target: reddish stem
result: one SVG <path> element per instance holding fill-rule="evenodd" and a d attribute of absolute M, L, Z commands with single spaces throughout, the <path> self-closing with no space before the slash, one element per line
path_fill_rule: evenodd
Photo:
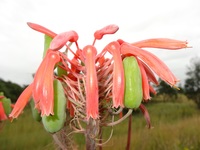
<path fill-rule="evenodd" d="M 131 133 L 132 119 L 132 113 L 129 117 L 128 130 L 128 134 L 127 143 L 126 150 L 130 150 L 131 137 Z"/>
<path fill-rule="evenodd" d="M 102 131 L 102 127 L 100 127 L 99 132 L 99 141 L 100 147 L 99 145 L 99 150 L 100 150 L 104 149 L 102 147 L 102 137 L 103 137 L 102 133 L 103 135 Z"/>
<path fill-rule="evenodd" d="M 98 133 L 99 127 L 99 125 L 98 120 L 95 120 L 91 118 L 89 118 L 88 123 L 86 129 L 85 135 L 86 143 L 86 150 L 95 150 L 96 148 L 96 143 L 95 138 Z"/>

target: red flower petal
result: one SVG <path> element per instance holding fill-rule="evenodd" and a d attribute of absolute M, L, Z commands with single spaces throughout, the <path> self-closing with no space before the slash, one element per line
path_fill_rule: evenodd
<path fill-rule="evenodd" d="M 112 42 L 106 46 L 103 51 L 107 50 L 109 52 L 113 55 L 114 61 L 113 78 L 112 97 L 113 95 L 113 107 L 118 108 L 120 106 L 124 107 L 123 103 L 124 93 L 125 84 L 124 86 L 124 72 L 123 65 L 120 53 L 120 46 L 118 42 Z"/>
<path fill-rule="evenodd" d="M 147 123 L 149 129 L 150 127 L 151 129 L 151 124 L 150 117 L 148 111 L 144 105 L 142 104 L 141 103 L 139 107 L 143 114 Z"/>
<path fill-rule="evenodd" d="M 42 87 L 43 81 L 44 75 L 46 71 L 46 68 L 48 61 L 49 58 L 46 56 L 48 55 L 46 55 L 40 65 L 36 73 L 35 74 L 33 84 L 33 98 L 36 105 L 38 104 L 41 96 Z"/>
<path fill-rule="evenodd" d="M 154 74 L 150 68 L 149 69 L 149 65 L 148 67 L 143 61 L 140 61 L 142 64 L 148 77 L 149 81 L 155 84 L 155 85 L 159 85 L 159 83 L 156 78 Z"/>
<path fill-rule="evenodd" d="M 5 113 L 3 105 L 1 101 L 0 102 L 0 121 L 7 120 L 9 118 L 5 115 L 7 114 Z"/>
<path fill-rule="evenodd" d="M 78 39 L 78 34 L 74 31 L 67 31 L 69 32 L 64 32 L 59 34 L 54 37 L 55 38 L 51 41 L 50 48 L 52 50 L 58 50 L 62 48 L 68 41 L 72 42 L 76 42 Z"/>
<path fill-rule="evenodd" d="M 96 48 L 92 46 L 89 45 L 89 46 L 84 47 L 83 51 L 83 55 L 85 56 L 86 76 L 86 107 L 87 121 L 91 116 L 91 118 L 96 119 L 99 117 L 98 106 L 98 101 L 99 97 L 98 92 L 98 86 L 97 75 L 95 65 L 95 57 L 97 53 Z"/>
<path fill-rule="evenodd" d="M 127 54 L 129 53 L 138 57 L 142 59 L 156 74 L 166 82 L 171 85 L 175 85 L 178 80 L 177 80 L 173 74 L 165 64 L 157 57 L 151 53 L 142 49 L 131 45 L 126 43 L 123 43 L 121 47 L 121 53 L 123 54 Z"/>
<path fill-rule="evenodd" d="M 137 58 L 138 62 L 141 72 L 142 77 L 142 81 L 143 95 L 143 99 L 146 100 L 150 99 L 149 88 L 149 84 L 146 72 L 143 66 L 143 65 L 139 59 L 138 60 Z"/>
<path fill-rule="evenodd" d="M 187 41 L 181 41 L 172 39 L 162 38 L 157 38 L 153 39 L 150 39 L 144 40 L 130 44 L 132 45 L 140 48 L 145 48 L 143 47 L 150 48 L 160 48 L 164 49 L 177 50 L 183 48 L 187 48 Z"/>
<path fill-rule="evenodd" d="M 37 102 L 41 110 L 41 115 L 45 115 L 47 116 L 51 114 L 53 115 L 54 114 L 53 109 L 53 99 L 54 95 L 53 88 L 53 82 L 54 70 L 55 64 L 59 62 L 60 61 L 60 57 L 58 53 L 59 52 L 51 51 L 49 50 L 43 61 L 38 69 L 34 78 L 33 89 L 33 97 L 37 106 Z"/>
<path fill-rule="evenodd" d="M 27 21 L 28 26 L 33 29 L 37 31 L 45 34 L 53 38 L 53 36 L 54 38 L 57 34 L 50 30 L 40 25 L 34 23 L 28 22 Z"/>
<path fill-rule="evenodd" d="M 33 84 L 30 84 L 21 94 L 18 99 L 15 105 L 14 106 L 14 107 L 10 115 L 9 116 L 9 117 L 16 118 L 17 118 L 24 108 L 28 102 L 31 97 L 32 94 Z"/>
<path fill-rule="evenodd" d="M 101 29 L 96 31 L 94 34 L 95 39 L 99 39 L 98 40 L 102 39 L 102 37 L 106 34 L 113 34 L 118 31 L 119 27 L 116 25 L 112 24 L 110 25 L 109 25 Z"/>
<path fill-rule="evenodd" d="M 156 90 L 150 85 L 149 86 L 150 92 L 154 94 L 155 96 L 157 94 Z"/>

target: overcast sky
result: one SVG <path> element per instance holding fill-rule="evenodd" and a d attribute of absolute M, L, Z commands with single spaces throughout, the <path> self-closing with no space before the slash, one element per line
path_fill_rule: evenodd
<path fill-rule="evenodd" d="M 187 40 L 192 48 L 177 51 L 157 50 L 151 49 L 151 52 L 155 54 L 163 60 L 180 80 L 184 81 L 187 68 L 186 66 L 190 64 L 190 59 L 196 56 L 200 56 L 200 0 L 153 0 L 125 0 L 121 1 L 117 0 L 61 0 L 52 1 L 48 0 L 0 0 L 0 78 L 14 82 L 22 85 L 32 83 L 32 75 L 37 69 L 42 59 L 44 35 L 29 28 L 26 23 L 31 22 L 45 26 L 57 33 L 71 30 L 75 30 L 79 35 L 79 44 L 81 48 L 93 42 L 93 33 L 97 30 L 109 24 L 115 24 L 119 26 L 119 30 L 116 34 L 105 36 L 101 41 L 97 41 L 96 47 L 99 51 L 107 44 L 112 41 L 120 38 L 128 42 L 134 42 L 150 38 L 171 38 L 179 40 Z"/>

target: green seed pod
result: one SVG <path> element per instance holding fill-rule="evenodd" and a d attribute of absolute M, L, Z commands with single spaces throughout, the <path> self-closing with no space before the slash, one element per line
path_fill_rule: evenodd
<path fill-rule="evenodd" d="M 36 109 L 35 108 L 34 100 L 32 98 L 29 103 L 30 103 L 32 114 L 33 118 L 37 121 L 40 122 L 42 118 L 41 115 L 41 113 Z"/>
<path fill-rule="evenodd" d="M 124 103 L 125 107 L 130 108 L 138 108 L 141 103 L 143 96 L 142 83 L 142 79 L 140 69 L 138 65 L 137 59 L 135 57 L 131 56 L 130 56 L 123 59 L 124 72 L 125 76 L 125 88 L 124 99 Z"/>
<path fill-rule="evenodd" d="M 4 96 L 4 93 L 2 92 L 0 92 L 0 96 Z"/>
<path fill-rule="evenodd" d="M 11 100 L 8 98 L 5 97 L 1 100 L 4 108 L 4 110 L 7 116 L 11 113 Z"/>
<path fill-rule="evenodd" d="M 60 61 L 57 66 L 57 75 L 60 77 L 64 75 L 68 76 L 67 75 L 67 71 L 61 68 L 59 65 L 63 65 L 62 64 Z"/>
<path fill-rule="evenodd" d="M 42 116 L 42 122 L 45 128 L 48 132 L 53 133 L 58 131 L 63 127 L 66 120 L 66 99 L 63 87 L 60 81 L 58 80 L 54 80 L 54 115 L 44 116 Z"/>
<path fill-rule="evenodd" d="M 44 45 L 43 58 L 44 58 L 48 49 L 53 38 L 47 35 L 45 35 L 44 38 Z"/>

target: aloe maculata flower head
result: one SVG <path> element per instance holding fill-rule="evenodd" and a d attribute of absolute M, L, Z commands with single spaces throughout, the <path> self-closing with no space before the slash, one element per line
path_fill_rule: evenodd
<path fill-rule="evenodd" d="M 87 122 L 90 118 L 94 119 L 98 119 L 105 123 L 107 120 L 104 116 L 117 114 L 125 107 L 124 102 L 124 94 L 126 90 L 125 82 L 124 67 L 122 62 L 124 58 L 132 56 L 132 57 L 136 58 L 141 75 L 142 97 L 143 101 L 148 101 L 150 98 L 150 92 L 155 93 L 155 91 L 151 85 L 151 83 L 157 85 L 159 84 L 156 78 L 155 74 L 171 86 L 174 86 L 178 80 L 166 65 L 158 57 L 143 48 L 156 48 L 174 50 L 185 48 L 187 48 L 187 42 L 164 38 L 152 39 L 131 43 L 126 42 L 120 39 L 112 42 L 105 46 L 105 48 L 101 51 L 94 46 L 96 41 L 102 39 L 105 34 L 114 34 L 119 28 L 115 25 L 109 25 L 99 30 L 94 33 L 94 39 L 93 43 L 82 48 L 79 47 L 78 42 L 78 34 L 72 30 L 58 34 L 57 34 L 42 26 L 28 22 L 29 27 L 46 35 L 51 40 L 46 40 L 47 47 L 45 48 L 46 54 L 35 74 L 33 82 L 26 88 L 17 101 L 10 117 L 16 118 L 21 112 L 32 96 L 35 103 L 35 108 L 44 116 L 54 115 L 53 105 L 54 106 L 53 80 L 61 80 L 67 100 L 67 106 L 66 110 L 70 112 L 71 117 L 78 118 Z M 144 114 L 148 123 L 150 122 L 149 116 L 145 107 L 141 104 L 139 107 Z M 75 46 L 75 51 L 70 47 L 74 42 Z M 64 46 L 66 51 L 61 50 Z M 107 52 L 110 56 L 106 57 Z M 72 58 L 68 56 L 71 54 Z"/>

